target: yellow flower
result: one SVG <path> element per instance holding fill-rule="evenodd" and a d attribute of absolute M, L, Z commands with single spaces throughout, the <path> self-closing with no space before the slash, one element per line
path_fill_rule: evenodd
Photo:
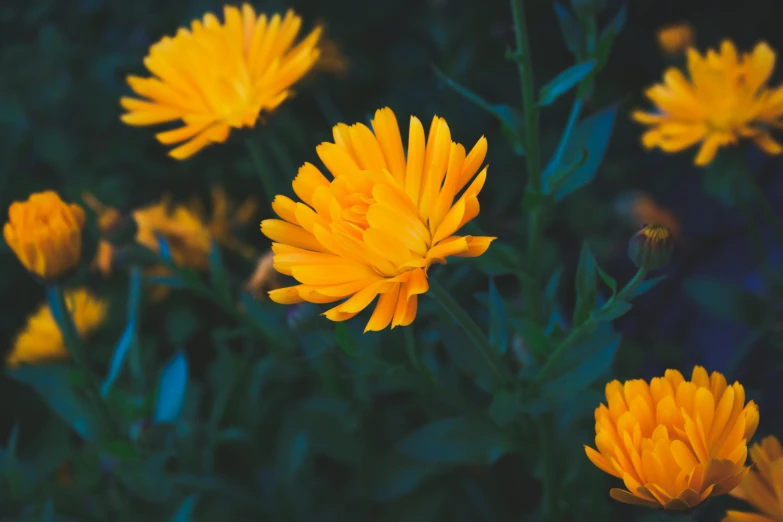
<path fill-rule="evenodd" d="M 70 355 L 64 343 L 62 335 L 47 304 L 44 304 L 33 314 L 28 318 L 25 328 L 20 332 L 16 339 L 12 350 L 7 359 L 8 366 L 15 367 L 23 363 L 32 364 L 43 363 L 67 359 Z M 103 322 L 107 314 L 108 306 L 106 302 L 97 298 L 84 288 L 65 291 L 66 304 L 80 335 L 86 337 L 96 330 Z"/>
<path fill-rule="evenodd" d="M 709 497 L 728 493 L 744 479 L 749 469 L 745 464 L 747 453 L 747 442 L 755 432 L 759 418 L 757 405 L 751 400 L 746 405 L 744 387 L 738 383 L 728 386 L 725 377 L 716 371 L 709 375 L 703 367 L 696 366 L 689 382 L 677 370 L 667 370 L 664 377 L 652 379 L 649 384 L 643 380 L 613 381 L 606 385 L 607 406 L 602 404 L 595 410 L 596 428 L 595 444 L 598 450 L 585 446 L 588 458 L 600 469 L 623 480 L 627 490 L 614 488 L 610 492 L 611 497 L 621 502 L 671 510 L 684 510 L 694 507 Z"/>
<path fill-rule="evenodd" d="M 689 79 L 677 68 L 669 68 L 664 75 L 664 83 L 655 85 L 646 91 L 647 96 L 657 107 L 658 113 L 634 111 L 633 119 L 652 128 L 641 137 L 643 146 L 649 149 L 657 147 L 666 152 L 677 152 L 701 142 L 701 147 L 695 159 L 695 165 L 704 166 L 711 162 L 719 148 L 737 142 L 739 138 L 750 138 L 768 154 L 781 154 L 783 147 L 770 136 L 769 129 L 783 127 L 783 87 L 767 89 L 767 83 L 774 68 L 776 54 L 766 43 L 758 43 L 752 53 L 739 56 L 733 43 L 724 40 L 719 53 L 709 50 L 704 57 L 691 47 L 687 52 Z"/>
<path fill-rule="evenodd" d="M 236 229 L 248 223 L 256 213 L 258 205 L 256 199 L 248 198 L 237 207 L 233 207 L 223 188 L 215 185 L 211 190 L 211 214 L 206 211 L 201 201 L 197 198 L 192 199 L 187 208 L 200 220 L 205 224 L 212 237 L 222 246 L 238 253 L 248 260 L 255 260 L 259 254 L 255 248 L 242 242 L 234 233 Z"/>
<path fill-rule="evenodd" d="M 4 225 L 3 232 L 5 240 L 27 271 L 46 282 L 51 282 L 64 277 L 76 269 L 81 259 L 82 251 L 82 233 L 85 222 L 85 212 L 79 205 L 65 203 L 53 190 L 33 194 L 24 202 L 13 202 L 9 208 L 9 221 Z"/>
<path fill-rule="evenodd" d="M 231 128 L 253 127 L 262 112 L 271 112 L 292 94 L 290 88 L 312 68 L 319 56 L 317 45 L 321 30 L 317 27 L 302 41 L 293 46 L 303 21 L 290 10 L 282 17 L 276 14 L 268 19 L 266 14 L 258 16 L 250 4 L 245 3 L 241 9 L 225 5 L 223 25 L 213 13 L 204 14 L 203 21 L 193 20 L 190 30 L 181 27 L 174 37 L 167 36 L 152 46 L 144 63 L 153 76 L 148 78 L 128 76 L 129 86 L 144 100 L 122 97 L 121 104 L 128 112 L 121 118 L 128 125 L 149 125 L 182 120 L 182 127 L 157 134 L 157 140 L 166 145 L 185 142 L 168 153 L 176 159 L 188 158 L 211 143 L 223 143 L 227 138 Z"/>
<path fill-rule="evenodd" d="M 324 39 L 319 46 L 321 54 L 315 68 L 318 71 L 331 73 L 337 76 L 344 76 L 348 70 L 349 64 L 349 60 L 342 52 L 339 46 L 334 40 L 328 39 Z"/>
<path fill-rule="evenodd" d="M 772 435 L 763 439 L 761 444 L 754 444 L 750 449 L 750 454 L 755 466 L 740 485 L 731 492 L 732 496 L 742 499 L 764 514 L 757 514 L 735 511 L 728 511 L 722 522 L 783 522 L 783 449 L 778 439 Z"/>
<path fill-rule="evenodd" d="M 482 136 L 468 155 L 462 145 L 452 142 L 449 128 L 444 118 L 433 117 L 427 140 L 419 118 L 411 117 L 406 159 L 398 123 L 391 108 L 377 110 L 371 123 L 373 130 L 360 123 L 352 125 L 338 124 L 333 130 L 335 142 L 318 145 L 316 152 L 334 178 L 331 182 L 312 164 L 304 163 L 293 183 L 293 189 L 302 202 L 296 202 L 284 196 L 277 196 L 271 206 L 281 220 L 271 219 L 261 222 L 261 230 L 273 243 L 275 270 L 294 277 L 301 284 L 270 291 L 270 299 L 281 304 L 293 304 L 302 302 L 327 303 L 348 299 L 323 314 L 332 321 L 344 321 L 358 314 L 380 294 L 378 303 L 365 329 L 374 331 L 411 324 L 417 313 L 417 295 L 428 291 L 427 270 L 432 263 L 444 264 L 449 256 L 476 257 L 486 251 L 494 237 L 455 236 L 456 231 L 479 214 L 478 194 L 486 181 L 486 167 L 473 179 L 485 158 L 488 141 Z M 454 204 L 455 198 L 472 179 L 471 183 Z"/>
<path fill-rule="evenodd" d="M 683 52 L 694 43 L 695 38 L 695 34 L 692 26 L 685 22 L 681 22 L 669 25 L 660 29 L 657 36 L 659 45 L 662 50 L 669 54 L 678 54 Z"/>

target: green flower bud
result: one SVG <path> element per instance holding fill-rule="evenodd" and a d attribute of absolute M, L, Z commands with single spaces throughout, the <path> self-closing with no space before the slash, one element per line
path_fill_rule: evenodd
<path fill-rule="evenodd" d="M 637 267 L 649 270 L 655 270 L 663 268 L 667 265 L 671 257 L 673 249 L 673 241 L 671 233 L 666 227 L 656 224 L 645 226 L 634 235 L 629 242 L 628 253 L 630 257 Z"/>

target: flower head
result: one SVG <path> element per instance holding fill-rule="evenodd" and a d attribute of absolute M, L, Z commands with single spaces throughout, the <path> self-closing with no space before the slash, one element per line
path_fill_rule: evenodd
<path fill-rule="evenodd" d="M 694 43 L 695 35 L 693 27 L 689 24 L 685 22 L 678 22 L 680 23 L 671 24 L 661 28 L 658 32 L 657 37 L 660 48 L 667 54 L 678 54 L 683 52 Z"/>
<path fill-rule="evenodd" d="M 35 364 L 63 360 L 69 358 L 69 353 L 66 347 L 60 330 L 47 304 L 43 304 L 36 312 L 29 317 L 23 330 L 18 334 L 7 360 L 8 366 L 15 367 L 22 363 Z M 65 292 L 66 304 L 80 335 L 86 337 L 96 330 L 104 321 L 108 311 L 108 306 L 106 302 L 97 298 L 85 288 L 79 288 Z"/>
<path fill-rule="evenodd" d="M 629 255 L 637 267 L 652 270 L 661 269 L 667 265 L 671 257 L 673 249 L 673 245 L 672 234 L 665 226 L 656 224 L 651 224 L 645 226 L 635 234 L 630 240 L 628 249 Z"/>
<path fill-rule="evenodd" d="M 783 448 L 777 438 L 769 436 L 762 440 L 761 444 L 754 444 L 750 449 L 750 455 L 755 465 L 742 483 L 730 493 L 747 502 L 757 509 L 762 514 L 757 514 L 735 511 L 728 511 L 722 522 L 783 522 Z"/>
<path fill-rule="evenodd" d="M 65 203 L 54 190 L 31 194 L 27 201 L 12 203 L 9 208 L 9 221 L 4 225 L 3 232 L 5 240 L 27 271 L 44 281 L 51 282 L 63 278 L 76 269 L 81 259 L 82 251 L 82 233 L 86 218 L 84 210 L 78 205 Z"/>
<path fill-rule="evenodd" d="M 687 51 L 689 79 L 677 68 L 669 68 L 664 75 L 664 83 L 655 85 L 646 91 L 646 95 L 657 107 L 657 113 L 633 112 L 633 119 L 651 127 L 642 137 L 643 146 L 648 149 L 657 147 L 666 152 L 676 152 L 702 142 L 695 160 L 696 165 L 703 166 L 711 162 L 719 148 L 737 142 L 739 138 L 750 138 L 767 153 L 776 154 L 783 152 L 783 147 L 770 136 L 769 129 L 783 127 L 783 87 L 768 89 L 767 84 L 775 65 L 775 52 L 765 43 L 758 43 L 752 53 L 739 56 L 733 43 L 724 40 L 719 53 L 710 49 L 704 57 L 692 48 Z"/>
<path fill-rule="evenodd" d="M 268 18 L 266 14 L 257 15 L 251 5 L 246 3 L 241 7 L 225 6 L 223 25 L 213 13 L 204 14 L 203 20 L 193 20 L 190 30 L 181 27 L 174 37 L 167 36 L 152 46 L 144 63 L 153 76 L 148 78 L 128 76 L 128 84 L 142 99 L 123 97 L 120 104 L 128 111 L 121 119 L 129 125 L 148 125 L 181 120 L 184 126 L 157 134 L 158 141 L 166 145 L 182 143 L 169 154 L 176 159 L 188 158 L 211 143 L 223 143 L 227 138 L 231 128 L 253 127 L 262 112 L 271 112 L 292 94 L 290 88 L 312 68 L 319 56 L 317 45 L 321 30 L 317 28 L 299 43 L 293 45 L 303 21 L 290 10 L 282 17 L 276 14 Z"/>
<path fill-rule="evenodd" d="M 350 126 L 339 123 L 333 130 L 335 143 L 323 143 L 315 150 L 334 179 L 329 180 L 312 164 L 304 163 L 293 183 L 293 189 L 302 202 L 296 202 L 285 196 L 277 196 L 271 206 L 282 220 L 271 219 L 261 222 L 261 231 L 273 241 L 274 267 L 281 273 L 292 276 L 301 284 L 271 291 L 270 298 L 277 303 L 330 303 L 349 298 L 323 314 L 332 321 L 344 321 L 358 314 L 380 295 L 378 302 L 365 330 L 376 330 L 410 324 L 416 316 L 418 295 L 428 291 L 427 271 L 432 263 L 444 264 L 449 256 L 474 257 L 484 253 L 494 237 L 454 236 L 463 225 L 477 216 L 479 211 L 478 195 L 486 179 L 486 167 L 476 176 L 488 149 L 483 136 L 468 154 L 461 144 L 452 142 L 449 127 L 444 119 L 434 116 L 426 140 L 423 125 L 417 117 L 411 117 L 406 156 L 397 120 L 390 108 L 377 110 L 371 123 L 373 130 L 360 123 Z"/>
<path fill-rule="evenodd" d="M 752 401 L 745 403 L 744 387 L 738 383 L 729 386 L 724 376 L 716 371 L 709 375 L 703 367 L 696 366 L 689 382 L 677 370 L 667 370 L 664 377 L 654 378 L 649 384 L 643 380 L 613 381 L 606 385 L 607 405 L 602 404 L 595 410 L 596 428 L 595 444 L 598 450 L 585 446 L 587 457 L 600 469 L 623 480 L 627 489 L 611 489 L 610 496 L 621 502 L 671 510 L 684 510 L 694 507 L 709 497 L 728 493 L 746 477 L 747 442 L 755 432 L 759 418 L 757 405 Z"/>
<path fill-rule="evenodd" d="M 200 199 L 193 197 L 186 208 L 203 222 L 214 240 L 224 247 L 238 253 L 248 260 L 255 260 L 259 254 L 257 250 L 241 241 L 234 232 L 241 226 L 247 225 L 256 213 L 258 205 L 256 200 L 252 198 L 245 199 L 242 203 L 235 207 L 227 196 L 225 190 L 218 185 L 211 188 L 211 212 L 207 212 Z"/>

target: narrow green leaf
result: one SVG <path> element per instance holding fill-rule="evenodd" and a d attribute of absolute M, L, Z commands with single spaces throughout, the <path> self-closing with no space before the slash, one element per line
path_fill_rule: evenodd
<path fill-rule="evenodd" d="M 395 447 L 398 452 L 412 459 L 428 462 L 457 463 L 477 463 L 492 464 L 505 454 L 513 449 L 513 445 L 498 428 L 487 422 L 480 419 L 464 417 L 455 417 L 432 421 L 401 440 Z"/>
<path fill-rule="evenodd" d="M 521 397 L 519 392 L 515 392 L 504 390 L 500 390 L 494 396 L 489 408 L 488 413 L 499 426 L 504 427 L 509 425 L 516 420 L 523 411 L 521 405 Z"/>
<path fill-rule="evenodd" d="M 545 399 L 556 403 L 569 400 L 576 394 L 580 393 L 586 388 L 606 375 L 609 371 L 620 342 L 619 335 L 613 335 L 610 341 L 597 337 L 587 341 L 586 345 L 593 345 L 597 350 L 590 354 L 584 352 L 580 353 L 579 348 L 584 345 L 575 346 L 575 357 L 581 355 L 582 360 L 577 366 L 545 384 L 541 387 L 541 395 Z"/>
<path fill-rule="evenodd" d="M 345 323 L 341 322 L 337 322 L 334 326 L 334 332 L 338 346 L 347 355 L 354 358 L 358 356 L 359 352 L 358 344 L 355 338 L 353 337 Z"/>
<path fill-rule="evenodd" d="M 551 341 L 542 328 L 533 321 L 524 318 L 514 322 L 515 331 L 520 335 L 526 347 L 539 356 L 546 357 L 552 350 L 552 346 Z"/>
<path fill-rule="evenodd" d="M 657 277 L 646 279 L 639 284 L 628 296 L 628 299 L 631 300 L 636 297 L 640 296 L 659 284 L 661 282 L 668 276 L 662 275 Z"/>
<path fill-rule="evenodd" d="M 180 505 L 172 517 L 171 522 L 191 522 L 193 513 L 198 499 L 198 495 L 194 494 L 186 498 Z"/>
<path fill-rule="evenodd" d="M 134 267 L 131 271 L 129 283 L 128 314 L 125 328 L 121 337 L 115 346 L 108 374 L 101 388 L 101 393 L 104 398 L 108 396 L 111 388 L 121 373 L 128 354 L 136 341 L 139 305 L 141 297 L 141 284 L 142 278 L 141 271 L 138 267 Z"/>
<path fill-rule="evenodd" d="M 298 474 L 305 462 L 310 444 L 308 433 L 305 431 L 299 431 L 290 442 L 287 461 L 286 474 L 289 480 L 293 480 Z"/>
<path fill-rule="evenodd" d="M 539 95 L 539 106 L 549 106 L 561 96 L 573 88 L 592 73 L 596 65 L 596 61 L 591 60 L 571 66 L 560 73 L 552 80 L 541 88 Z"/>
<path fill-rule="evenodd" d="M 159 250 L 158 254 L 160 258 L 166 262 L 174 264 L 174 262 L 169 244 L 162 236 L 158 235 L 156 236 Z"/>
<path fill-rule="evenodd" d="M 589 155 L 587 150 L 583 149 L 579 155 L 572 161 L 563 165 L 554 170 L 545 180 L 545 190 L 547 194 L 557 193 L 559 190 L 562 184 L 571 178 L 586 162 Z"/>
<path fill-rule="evenodd" d="M 614 298 L 617 290 L 617 283 L 615 279 L 610 276 L 596 263 L 596 270 L 601 278 L 604 282 L 610 289 L 612 293 L 611 294 L 610 300 Z"/>
<path fill-rule="evenodd" d="M 572 13 L 565 7 L 558 2 L 554 2 L 553 4 L 558 21 L 560 26 L 561 32 L 567 47 L 570 52 L 575 55 L 579 54 L 581 50 L 584 37 L 584 31 Z"/>
<path fill-rule="evenodd" d="M 489 340 L 493 347 L 501 354 L 505 354 L 508 347 L 508 320 L 505 307 L 503 300 L 498 291 L 493 279 L 490 278 L 489 291 L 489 307 L 490 319 Z"/>
<path fill-rule="evenodd" d="M 611 321 L 620 317 L 629 311 L 633 307 L 630 303 L 623 301 L 616 301 L 618 302 L 613 302 L 606 307 L 594 312 L 591 316 L 593 320 L 600 321 Z"/>
<path fill-rule="evenodd" d="M 604 28 L 600 34 L 596 50 L 596 57 L 598 61 L 598 68 L 602 68 L 608 59 L 614 39 L 621 31 L 627 19 L 627 5 L 623 5 L 616 15 L 612 19 Z"/>
<path fill-rule="evenodd" d="M 487 252 L 476 260 L 477 265 L 481 271 L 489 276 L 514 275 L 524 281 L 530 281 L 529 275 L 524 271 L 522 257 L 519 251 L 512 245 L 498 241 L 495 241 Z"/>
<path fill-rule="evenodd" d="M 212 240 L 209 258 L 210 268 L 209 266 L 210 276 L 210 281 L 213 288 L 217 293 L 218 297 L 225 303 L 231 302 L 231 295 L 230 282 L 227 271 L 224 266 L 221 250 L 217 242 Z"/>
<path fill-rule="evenodd" d="M 381 457 L 380 462 L 371 466 L 373 475 L 372 484 L 372 495 L 374 500 L 378 502 L 387 502 L 403 496 L 411 492 L 427 478 L 444 467 L 436 464 L 419 462 L 396 455 Z"/>
<path fill-rule="evenodd" d="M 178 352 L 169 362 L 164 369 L 160 377 L 153 417 L 153 423 L 173 423 L 178 420 L 184 403 L 188 381 L 188 364 L 184 352 Z"/>
<path fill-rule="evenodd" d="M 578 265 L 575 284 L 576 288 L 576 303 L 573 321 L 575 326 L 579 326 L 587 320 L 594 306 L 597 295 L 596 262 L 587 242 L 584 242 L 582 248 Z"/>

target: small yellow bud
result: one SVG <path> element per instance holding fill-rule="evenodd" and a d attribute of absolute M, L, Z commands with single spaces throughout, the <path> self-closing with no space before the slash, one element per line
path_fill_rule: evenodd
<path fill-rule="evenodd" d="M 78 267 L 82 253 L 82 233 L 86 218 L 84 210 L 78 205 L 65 203 L 54 190 L 32 194 L 27 201 L 12 203 L 9 208 L 9 220 L 3 228 L 3 234 L 6 242 L 28 272 L 45 282 L 55 282 L 68 276 Z"/>
<path fill-rule="evenodd" d="M 629 243 L 628 254 L 637 267 L 649 270 L 654 270 L 664 268 L 668 263 L 671 257 L 673 249 L 673 242 L 671 233 L 665 226 L 655 224 L 645 226 L 632 237 Z"/>

